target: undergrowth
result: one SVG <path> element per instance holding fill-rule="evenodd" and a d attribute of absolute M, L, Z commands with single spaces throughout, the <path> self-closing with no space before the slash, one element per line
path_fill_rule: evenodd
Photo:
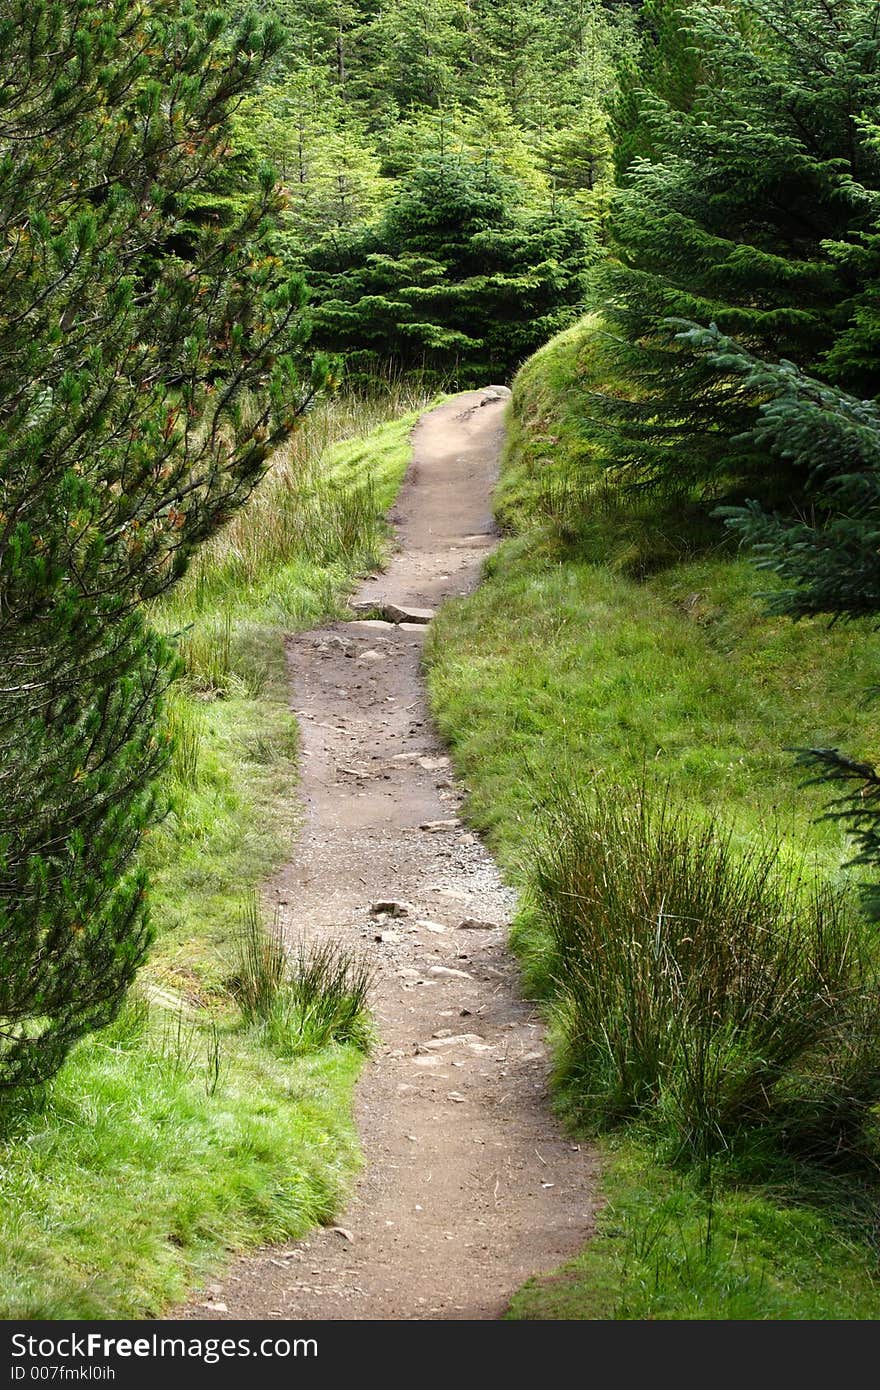
<path fill-rule="evenodd" d="M 393 500 L 409 459 L 409 432 L 426 401 L 417 390 L 393 384 L 383 396 L 367 400 L 343 394 L 310 414 L 249 505 L 208 548 L 178 591 L 156 608 L 153 620 L 178 643 L 184 670 L 170 698 L 165 729 L 173 750 L 162 790 L 168 812 L 144 845 L 158 942 L 124 1015 L 109 1029 L 83 1042 L 46 1090 L 7 1101 L 0 1115 L 0 1318 L 138 1318 L 157 1314 L 218 1266 L 229 1250 L 298 1236 L 333 1216 L 359 1159 L 349 1103 L 368 1037 L 365 973 L 331 950 L 324 962 L 294 953 L 287 1009 L 269 1026 L 244 1016 L 235 981 L 242 905 L 289 852 L 296 823 L 297 733 L 286 690 L 283 633 L 341 613 L 356 576 L 382 561 L 389 536 L 382 516 Z"/>
<path fill-rule="evenodd" d="M 878 1070 L 874 947 L 852 910 L 847 844 L 839 823 L 821 819 L 823 793 L 801 785 L 791 746 L 876 746 L 876 713 L 863 698 L 875 679 L 874 650 L 864 629 L 769 616 L 759 594 L 771 581 L 734 550 L 704 507 L 615 486 L 611 439 L 591 406 L 597 390 L 627 391 L 610 373 L 600 323 L 592 318 L 556 338 L 525 365 L 515 383 L 496 513 L 510 535 L 487 564 L 483 586 L 440 612 L 426 651 L 433 709 L 469 791 L 466 810 L 523 892 L 514 937 L 530 992 L 544 1001 L 554 1028 L 558 1101 L 581 1130 L 627 1136 L 605 1146 L 612 1209 L 606 1219 L 624 1233 L 590 1247 L 573 1269 L 525 1290 L 513 1304 L 516 1317 L 849 1317 L 876 1314 L 871 1233 L 878 1228 L 876 1107 Z M 715 1212 L 725 1212 L 719 1259 L 696 1260 L 709 1163 Z M 749 1234 L 756 1220 L 781 1242 L 773 1261 Z M 682 1191 L 685 1215 L 682 1239 L 666 1198 Z M 649 1253 L 639 1245 L 655 1211 L 659 1217 Z M 684 1294 L 676 1284 L 684 1267 L 696 1272 Z M 862 1215 L 854 1226 L 841 1219 L 855 1202 Z"/>

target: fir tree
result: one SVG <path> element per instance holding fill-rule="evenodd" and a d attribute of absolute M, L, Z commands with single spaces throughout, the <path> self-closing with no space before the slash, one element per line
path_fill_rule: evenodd
<path fill-rule="evenodd" d="M 746 0 L 734 7 L 693 5 L 687 10 L 688 40 L 700 53 L 700 82 L 681 106 L 672 95 L 642 94 L 641 117 L 653 155 L 632 161 L 613 209 L 612 232 L 617 260 L 608 277 L 611 325 L 634 388 L 617 454 L 636 477 L 681 486 L 728 487 L 743 483 L 764 497 L 782 496 L 796 481 L 788 468 L 768 469 L 765 458 L 742 441 L 758 403 L 739 377 L 721 381 L 705 360 L 674 339 L 667 326 L 670 317 L 716 324 L 761 357 L 784 358 L 868 396 L 880 391 L 880 363 L 865 332 L 857 349 L 852 341 L 857 317 L 868 313 L 875 275 L 871 235 L 880 183 L 880 155 L 860 116 L 880 102 L 880 5 L 871 0 Z"/>
<path fill-rule="evenodd" d="M 279 208 L 268 172 L 236 220 L 187 225 L 190 202 L 213 180 L 226 155 L 229 111 L 275 51 L 279 35 L 248 20 L 231 36 L 218 15 L 197 21 L 197 6 L 177 0 L 46 3 L 5 5 L 0 34 L 4 59 L 0 160 L 0 306 L 0 604 L 2 799 L 0 814 L 0 1086 L 38 1081 L 55 1070 L 78 1037 L 112 1019 L 150 940 L 144 878 L 137 866 L 137 848 L 155 813 L 150 784 L 167 755 L 157 720 L 172 655 L 146 624 L 142 607 L 181 577 L 192 552 L 246 499 L 313 387 L 299 382 L 291 355 L 303 342 L 302 285 L 279 277 L 278 264 L 259 249 L 264 228 Z"/>
<path fill-rule="evenodd" d="M 510 375 L 522 360 L 575 315 L 583 300 L 585 271 L 595 252 L 589 224 L 563 207 L 552 213 L 524 213 L 517 207 L 516 186 L 496 173 L 486 159 L 479 165 L 462 158 L 429 158 L 405 183 L 378 224 L 353 238 L 326 240 L 308 254 L 309 282 L 316 296 L 313 317 L 315 343 L 346 354 L 352 366 L 367 372 L 380 358 L 404 368 L 424 369 L 465 385 Z"/>

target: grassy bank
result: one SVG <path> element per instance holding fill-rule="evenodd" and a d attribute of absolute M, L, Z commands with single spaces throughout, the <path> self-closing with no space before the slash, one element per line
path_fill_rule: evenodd
<path fill-rule="evenodd" d="M 241 923 L 259 883 L 288 855 L 296 822 L 297 734 L 285 687 L 283 634 L 339 612 L 355 576 L 379 562 L 388 543 L 383 514 L 392 501 L 409 459 L 409 431 L 425 401 L 396 391 L 379 401 L 339 398 L 311 415 L 245 512 L 217 539 L 155 621 L 178 639 L 186 670 L 169 703 L 176 747 L 165 785 L 171 811 L 147 843 L 157 944 L 127 1010 L 112 1028 L 83 1042 L 45 1092 L 6 1105 L 0 1148 L 0 1318 L 140 1317 L 155 1314 L 205 1276 L 231 1250 L 302 1234 L 335 1212 L 358 1161 L 349 1101 L 362 1054 L 348 1042 L 305 1049 L 243 1019 L 234 991 Z"/>
<path fill-rule="evenodd" d="M 683 977 L 664 928 L 664 968 L 634 969 L 659 943 L 637 940 L 639 909 L 620 962 L 629 976 L 616 1001 L 600 1000 L 581 919 L 569 934 L 576 953 L 564 955 L 566 879 L 542 861 L 542 826 L 554 821 L 566 788 L 576 787 L 580 805 L 623 806 L 635 796 L 644 804 L 680 808 L 694 829 L 678 859 L 693 857 L 700 827 L 715 827 L 733 861 L 775 845 L 774 876 L 793 881 L 790 977 L 800 978 L 809 930 L 828 942 L 837 930 L 802 907 L 817 884 L 843 887 L 846 843 L 835 821 L 816 821 L 828 794 L 801 786 L 788 747 L 843 745 L 870 757 L 876 746 L 876 713 L 863 698 L 874 677 L 871 645 L 860 630 L 768 617 L 756 592 L 769 584 L 699 509 L 670 512 L 655 498 L 627 499 L 611 489 L 600 466 L 608 439 L 590 418 L 590 392 L 622 385 L 610 379 L 599 325 L 588 321 L 556 339 L 527 363 L 516 382 L 497 511 L 511 535 L 488 565 L 486 581 L 475 595 L 442 610 L 428 655 L 434 711 L 469 789 L 468 811 L 525 893 L 515 935 L 531 990 L 545 999 L 555 1034 L 559 1100 L 580 1127 L 614 1129 L 628 1137 L 607 1151 L 609 1203 L 601 1235 L 571 1268 L 522 1291 L 512 1309 L 518 1317 L 876 1317 L 875 1252 L 862 1242 L 875 1199 L 871 1174 L 831 1172 L 774 1148 L 778 1114 L 759 1120 L 754 1095 L 719 1141 L 708 1199 L 706 1171 L 681 1160 L 696 1132 L 681 1097 L 687 1077 L 671 1062 L 642 1055 L 647 1029 L 631 1027 L 636 1013 L 661 1034 L 694 999 L 656 982 Z M 759 1000 L 743 1027 L 705 1035 L 716 1092 L 707 1130 L 717 1131 L 722 1101 L 731 1115 L 730 1076 L 762 1086 L 769 1037 L 784 1037 L 784 1105 L 809 1093 L 810 1114 L 820 1115 L 816 1059 L 841 1021 L 836 1013 L 825 1036 L 811 1035 L 787 997 Z M 836 941 L 840 1007 L 857 993 L 847 953 L 861 930 L 849 916 Z M 575 883 L 600 834 L 597 810 L 584 820 L 581 852 L 569 866 Z M 662 921 L 667 865 L 659 855 L 653 882 Z M 594 1006 L 608 1041 L 594 1048 L 586 1012 Z M 596 893 L 583 885 L 578 910 L 593 914 Z M 678 878 L 700 882 L 699 863 Z M 609 876 L 598 866 L 600 896 Z M 691 1029 L 681 1047 L 701 1041 Z"/>

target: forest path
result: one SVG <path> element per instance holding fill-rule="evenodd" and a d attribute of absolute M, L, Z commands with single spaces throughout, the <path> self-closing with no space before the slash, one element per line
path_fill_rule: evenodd
<path fill-rule="evenodd" d="M 367 946 L 379 973 L 371 998 L 381 1039 L 357 1086 L 356 1112 L 366 1169 L 338 1226 L 317 1231 L 304 1241 L 242 1258 L 183 1314 L 191 1318 L 292 1319 L 492 1319 L 500 1316 L 522 1281 L 574 1254 L 589 1233 L 596 1204 L 594 1157 L 562 1134 L 549 1112 L 547 1060 L 536 1010 L 519 993 L 517 968 L 505 945 L 512 900 L 485 848 L 457 817 L 461 794 L 430 721 L 420 663 L 425 625 L 359 620 L 303 633 L 289 641 L 289 675 L 302 733 L 302 788 L 307 816 L 295 858 L 271 885 L 290 933 L 338 937 Z M 414 458 L 392 516 L 400 548 L 386 572 L 363 583 L 355 603 L 430 608 L 477 585 L 482 561 L 496 543 L 490 504 L 503 436 L 504 387 L 462 394 L 424 416 L 414 431 Z M 382 899 L 410 903 L 407 916 L 378 918 L 370 908 Z"/>

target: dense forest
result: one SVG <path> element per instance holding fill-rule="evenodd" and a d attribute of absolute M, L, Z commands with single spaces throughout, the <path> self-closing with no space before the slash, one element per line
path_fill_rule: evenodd
<path fill-rule="evenodd" d="M 216 1090 L 222 1028 L 241 1095 L 261 1046 L 274 1058 L 367 1048 L 366 976 L 341 956 L 327 1024 L 305 1042 L 306 984 L 294 981 L 284 1025 L 268 996 L 286 973 L 252 896 L 282 851 L 250 846 L 218 880 L 208 861 L 238 856 L 259 803 L 290 798 L 295 761 L 278 691 L 279 633 L 340 616 L 356 579 L 388 554 L 383 516 L 401 479 L 408 429 L 441 393 L 515 383 L 496 517 L 509 536 L 478 595 L 441 617 L 427 657 L 436 717 L 471 788 L 470 814 L 526 897 L 516 929 L 527 979 L 552 1023 L 560 1103 L 572 1124 L 596 1132 L 633 1124 L 656 1164 L 684 1167 L 703 1196 L 715 1164 L 833 1216 L 846 1238 L 875 1206 L 880 1069 L 875 922 L 880 915 L 880 773 L 876 769 L 876 626 L 880 592 L 880 2 L 866 0 L 267 0 L 255 7 L 149 0 L 0 0 L 0 648 L 5 678 L 0 689 L 0 1086 L 10 1151 L 57 1086 L 93 1087 L 96 1039 L 145 1037 L 134 982 L 192 976 Z M 335 1166 L 283 1220 L 272 1206 L 277 1177 L 254 1166 L 262 1195 L 242 1243 L 309 1226 L 334 1204 Z M 140 1306 L 161 1307 L 187 1270 L 152 1283 Z M 37 1316 L 32 1270 L 9 1307 Z M 582 624 L 555 663 L 542 642 Z M 353 1065 L 348 1052 L 337 1079 L 344 1109 Z M 210 1083 L 199 1142 L 210 1148 Z M 601 699 L 589 685 L 600 666 L 609 680 Z M 217 939 L 195 948 L 202 915 Z M 187 1115 L 185 1066 L 174 1104 Z M 241 957 L 217 966 L 234 937 Z"/>

